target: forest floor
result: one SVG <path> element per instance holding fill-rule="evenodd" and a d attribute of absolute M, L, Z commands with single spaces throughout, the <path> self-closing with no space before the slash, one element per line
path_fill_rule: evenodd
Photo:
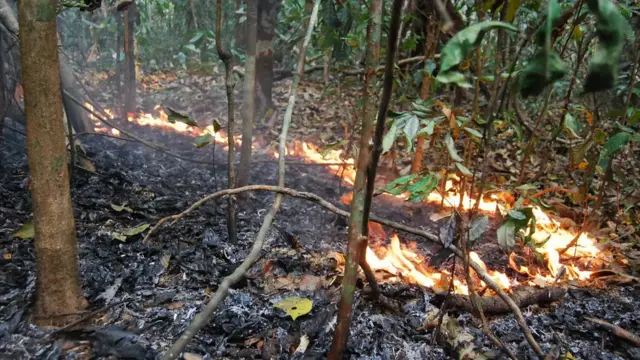
<path fill-rule="evenodd" d="M 71 187 L 80 251 L 81 280 L 89 311 L 103 309 L 77 327 L 58 332 L 29 325 L 35 285 L 35 260 L 33 242 L 12 235 L 32 217 L 26 156 L 19 135 L 0 145 L 0 326 L 0 359 L 74 359 L 95 358 L 152 359 L 169 347 L 216 289 L 223 277 L 230 274 L 247 255 L 274 195 L 266 193 L 251 193 L 238 210 L 238 244 L 227 243 L 226 201 L 208 204 L 176 224 L 162 227 L 145 246 L 139 233 L 119 240 L 112 237 L 180 212 L 207 194 L 226 188 L 226 153 L 219 148 L 212 155 L 212 146 L 196 150 L 189 135 L 123 122 L 117 123 L 137 135 L 193 159 L 217 162 L 215 167 L 183 161 L 138 143 L 103 137 L 82 138 L 83 144 L 97 172 L 74 169 Z M 267 239 L 259 261 L 232 290 L 211 321 L 188 346 L 186 359 L 235 358 L 317 359 L 326 357 L 333 334 L 341 274 L 339 253 L 345 250 L 347 222 L 320 207 L 298 199 L 286 198 Z M 383 293 L 402 304 L 402 314 L 389 314 L 361 295 L 357 297 L 348 347 L 350 359 L 444 359 L 457 357 L 455 343 L 463 338 L 491 359 L 502 356 L 484 335 L 478 322 L 468 312 L 449 312 L 446 330 L 458 333 L 453 338 L 435 339 L 425 319 L 437 311 L 434 292 L 427 288 L 395 281 L 382 283 Z M 592 287 L 574 282 L 561 302 L 523 309 L 526 320 L 543 350 L 582 359 L 613 359 L 640 358 L 640 350 L 584 320 L 584 315 L 600 318 L 640 335 L 639 285 L 633 279 L 624 286 Z M 140 103 L 147 112 L 160 103 L 188 112 L 204 125 L 215 119 L 225 125 L 226 102 L 220 77 L 162 75 L 143 79 Z M 357 96 L 322 97 L 322 85 L 304 82 L 296 109 L 291 138 L 318 144 L 337 142 L 353 130 Z M 351 189 L 324 166 L 288 165 L 286 186 L 319 195 L 343 209 L 339 199 Z M 439 208 L 434 205 L 410 206 L 391 196 L 378 196 L 372 211 L 377 215 L 437 233 L 438 225 L 433 219 Z M 262 149 L 256 151 L 251 172 L 251 184 L 277 184 L 277 166 L 264 149 L 273 145 L 279 129 L 262 122 L 257 131 Z M 512 314 L 489 317 L 491 330 L 509 347 L 524 357 L 532 355 Z M 491 217 L 491 229 L 483 237 L 478 252 L 492 269 L 500 270 L 515 278 L 520 276 L 510 269 L 494 238 L 499 219 Z M 313 300 L 311 312 L 294 320 L 273 305 L 279 300 L 294 295 Z M 438 249 L 412 235 L 399 233 L 403 241 L 426 259 Z M 285 108 L 289 82 L 283 81 L 273 90 L 280 121 Z M 102 90 L 96 100 L 106 107 L 114 101 Z M 304 335 L 310 340 L 305 353 L 294 353 Z M 91 93 L 104 84 L 104 79 L 86 81 Z"/>

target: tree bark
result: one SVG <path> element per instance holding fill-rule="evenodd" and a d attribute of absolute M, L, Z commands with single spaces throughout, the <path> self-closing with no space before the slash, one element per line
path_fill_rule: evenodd
<path fill-rule="evenodd" d="M 371 0 L 369 4 L 369 21 L 367 31 L 367 42 L 363 100 L 362 127 L 355 183 L 353 187 L 353 200 L 351 204 L 351 214 L 349 220 L 347 251 L 347 258 L 344 277 L 342 284 L 343 289 L 338 311 L 338 321 L 330 352 L 328 358 L 332 360 L 341 359 L 346 346 L 349 334 L 349 328 L 359 264 L 364 257 L 367 244 L 367 237 L 363 235 L 363 230 L 367 225 L 364 212 L 366 193 L 367 172 L 371 159 L 371 149 L 370 144 L 376 111 L 376 91 L 377 75 L 375 70 L 379 62 L 383 0 Z"/>
<path fill-rule="evenodd" d="M 247 13 L 246 60 L 243 93 L 242 116 L 243 120 L 242 129 L 242 139 L 240 161 L 237 177 L 237 186 L 245 186 L 249 183 L 252 139 L 255 113 L 255 96 L 256 74 L 256 50 L 257 22 L 258 0 L 247 0 L 248 4 L 247 9 Z"/>
<path fill-rule="evenodd" d="M 272 94 L 274 74 L 273 68 L 274 64 L 274 38 L 276 23 L 282 0 L 262 0 L 258 2 L 256 44 L 256 85 L 255 89 L 256 95 L 256 109 L 255 114 L 258 119 L 262 118 L 268 109 L 273 108 Z"/>
<path fill-rule="evenodd" d="M 124 26 L 125 24 L 124 33 L 125 69 L 125 86 L 124 113 L 130 116 L 136 113 L 136 82 L 135 59 L 135 49 L 134 38 L 135 24 L 136 4 L 134 1 L 127 9 L 125 13 Z"/>
<path fill-rule="evenodd" d="M 61 83 L 58 62 L 56 23 L 56 0 L 22 0 L 19 5 L 20 43 L 29 45 L 20 47 L 24 84 L 28 159 L 31 178 L 35 231 L 36 271 L 36 289 L 35 322 L 42 326 L 57 326 L 69 321 L 69 316 L 60 316 L 78 311 L 86 305 L 80 290 L 75 226 L 71 203 L 64 134 L 63 109 L 60 87 Z"/>
<path fill-rule="evenodd" d="M 122 68 L 120 58 L 122 49 L 123 35 L 123 18 L 120 11 L 115 13 L 116 21 L 116 46 L 115 53 L 116 51 L 115 68 L 115 93 L 117 110 L 121 118 L 124 114 L 122 112 L 122 105 L 123 107 L 122 98 Z"/>
<path fill-rule="evenodd" d="M 215 30 L 216 46 L 218 54 L 225 66 L 225 82 L 228 105 L 228 121 L 227 126 L 228 148 L 228 188 L 233 189 L 235 182 L 235 151 L 234 130 L 235 118 L 234 114 L 235 110 L 234 91 L 235 84 L 232 71 L 233 67 L 233 56 L 223 46 L 221 31 L 222 26 L 223 12 L 222 0 L 217 0 L 216 5 L 216 25 Z M 236 214 L 236 203 L 235 196 L 228 196 L 228 203 L 227 224 L 228 232 L 228 241 L 231 243 L 237 243 Z"/>

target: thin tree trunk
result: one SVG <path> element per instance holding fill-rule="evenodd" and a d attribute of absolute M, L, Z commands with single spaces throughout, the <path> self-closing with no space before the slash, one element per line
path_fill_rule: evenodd
<path fill-rule="evenodd" d="M 232 71 L 233 67 L 233 57 L 223 46 L 221 33 L 223 14 L 222 0 L 217 0 L 216 7 L 216 25 L 215 34 L 217 51 L 220 58 L 223 62 L 225 66 L 225 81 L 228 106 L 228 122 L 227 126 L 228 148 L 228 189 L 233 188 L 235 183 L 235 157 L 234 126 L 235 125 L 234 116 L 235 107 L 234 100 L 234 90 L 235 84 Z M 236 210 L 235 196 L 228 196 L 228 203 L 227 225 L 228 229 L 228 241 L 232 243 L 237 243 Z"/>
<path fill-rule="evenodd" d="M 258 4 L 256 35 L 256 89 L 255 118 L 259 119 L 263 118 L 267 110 L 273 107 L 272 93 L 274 73 L 273 69 L 274 63 L 274 39 L 277 17 L 281 6 L 282 0 L 260 0 Z"/>
<path fill-rule="evenodd" d="M 254 244 L 248 256 L 235 271 L 224 279 L 203 311 L 196 316 L 184 332 L 168 352 L 163 355 L 162 360 L 169 360 L 176 359 L 184 349 L 188 343 L 196 334 L 201 329 L 209 322 L 215 310 L 223 301 L 232 285 L 241 279 L 244 275 L 258 259 L 265 239 L 284 197 L 284 193 L 278 193 L 269 212 L 265 217 Z M 289 99 L 279 140 L 279 162 L 278 181 L 279 187 L 284 187 L 285 181 L 285 167 L 286 141 L 288 130 L 292 120 L 293 107 L 295 106 L 297 87 L 300 81 L 300 76 L 304 71 L 304 62 L 301 57 L 298 62 L 297 70 L 289 93 Z M 307 47 L 311 39 L 311 35 L 316 22 L 320 0 L 315 0 L 311 18 L 303 47 Z M 217 1 L 217 8 L 221 9 L 221 0 Z"/>
<path fill-rule="evenodd" d="M 124 25 L 125 25 L 124 34 L 125 68 L 125 87 L 126 91 L 124 108 L 126 116 L 132 116 L 136 111 L 136 80 L 135 57 L 135 48 L 134 39 L 135 23 L 136 5 L 134 1 L 128 8 L 125 13 Z"/>
<path fill-rule="evenodd" d="M 243 118 L 242 129 L 242 139 L 240 161 L 237 177 L 237 186 L 246 186 L 249 182 L 250 172 L 251 150 L 255 111 L 255 95 L 256 73 L 256 47 L 257 25 L 257 14 L 258 0 L 247 0 L 247 14 L 246 59 L 243 92 L 242 117 Z"/>
<path fill-rule="evenodd" d="M 116 43 L 115 76 L 115 81 L 116 99 L 117 111 L 119 112 L 119 116 L 123 116 L 124 114 L 122 110 L 122 76 L 122 71 L 120 58 L 122 49 L 122 28 L 123 22 L 121 12 L 117 11 L 115 14 L 116 20 Z"/>
<path fill-rule="evenodd" d="M 27 145 L 32 191 L 35 231 L 36 271 L 36 301 L 34 319 L 37 324 L 43 326 L 58 326 L 70 320 L 69 316 L 59 315 L 77 312 L 86 305 L 80 289 L 75 226 L 71 202 L 65 144 L 62 99 L 60 92 L 61 82 L 58 61 L 58 45 L 56 29 L 56 0 L 22 0 L 19 5 L 20 42 L 25 45 L 20 47 L 21 61 L 24 83 Z"/>
<path fill-rule="evenodd" d="M 383 0 L 371 0 L 369 4 L 369 23 L 367 29 L 367 42 L 363 100 L 362 127 L 355 182 L 353 188 L 353 199 L 351 203 L 351 215 L 349 221 L 347 252 L 347 258 L 342 286 L 343 287 L 338 312 L 338 321 L 330 352 L 328 358 L 332 360 L 341 359 L 346 346 L 349 334 L 349 328 L 359 264 L 364 257 L 367 244 L 367 237 L 363 235 L 363 228 L 367 227 L 364 210 L 366 193 L 367 170 L 371 160 L 371 149 L 369 145 L 373 128 L 376 108 L 376 91 L 377 75 L 375 70 L 379 62 Z M 393 65 L 393 56 L 389 62 Z"/>

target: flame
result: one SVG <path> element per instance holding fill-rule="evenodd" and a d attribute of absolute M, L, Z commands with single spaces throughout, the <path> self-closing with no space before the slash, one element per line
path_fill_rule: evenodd
<path fill-rule="evenodd" d="M 154 114 L 141 112 L 137 114 L 127 113 L 127 121 L 142 127 L 150 127 L 160 129 L 164 132 L 170 131 L 194 137 L 208 135 L 212 134 L 217 144 L 222 144 L 225 150 L 228 150 L 228 137 L 226 133 L 221 130 L 214 131 L 213 125 L 209 125 L 203 128 L 189 125 L 181 122 L 170 122 L 166 113 L 157 105 L 154 109 L 158 114 Z M 94 122 L 94 131 L 101 133 L 108 133 L 114 136 L 120 136 L 121 132 L 117 129 L 113 128 L 106 128 L 104 124 L 92 114 L 89 114 L 89 118 Z M 114 112 L 106 108 L 104 111 L 110 120 L 115 120 Z M 241 146 L 241 141 L 240 136 L 234 136 L 234 141 L 236 146 Z M 88 103 L 84 103 L 87 108 L 94 110 L 94 107 Z"/>
<path fill-rule="evenodd" d="M 561 222 L 547 215 L 537 206 L 532 210 L 536 220 L 536 230 L 531 237 L 536 245 L 535 250 L 544 259 L 544 266 L 530 262 L 525 265 L 519 264 L 519 257 L 514 252 L 509 257 L 509 267 L 529 277 L 528 283 L 543 286 L 555 283 L 559 275 L 563 275 L 570 280 L 587 280 L 592 272 L 582 270 L 572 261 L 577 259 L 581 266 L 591 266 L 590 262 L 600 254 L 596 239 L 584 233 L 579 236 L 576 245 L 563 255 L 559 252 L 572 242 L 576 236 L 576 232 Z M 401 281 L 431 288 L 437 292 L 447 292 L 453 276 L 449 271 L 434 269 L 426 265 L 424 257 L 415 249 L 410 249 L 403 245 L 396 234 L 392 234 L 389 246 L 385 245 L 388 237 L 379 224 L 370 223 L 370 244 L 375 246 L 366 248 L 366 259 L 371 268 L 385 281 Z M 325 164 L 332 173 L 340 177 L 342 182 L 347 185 L 353 185 L 356 177 L 355 160 L 346 156 L 342 149 L 327 149 L 320 151 L 312 143 L 301 141 L 292 141 L 286 149 L 286 155 L 300 157 L 311 163 Z M 214 131 L 212 124 L 204 128 L 192 126 L 179 122 L 171 123 L 163 110 L 156 106 L 154 110 L 156 114 L 147 113 L 127 114 L 127 121 L 140 126 L 156 128 L 195 137 L 212 133 L 217 143 L 222 143 L 226 151 L 228 136 L 222 131 Z M 435 191 L 428 195 L 425 201 L 448 208 L 456 208 L 471 209 L 476 206 L 476 200 L 467 195 L 461 196 L 450 189 L 456 188 L 450 179 L 445 184 L 445 194 Z M 492 213 L 503 210 L 514 202 L 513 196 L 507 193 L 495 193 L 480 200 L 478 207 L 481 211 Z M 469 252 L 470 259 L 479 264 L 492 279 L 503 289 L 507 290 L 519 283 L 515 280 L 510 280 L 506 273 L 489 269 L 476 252 Z M 95 131 L 109 133 L 114 136 L 120 136 L 120 130 L 106 128 L 98 119 L 90 115 L 95 124 Z M 460 294 L 468 294 L 468 286 L 453 278 L 453 292 Z M 473 272 L 472 276 L 476 289 L 487 288 L 485 284 Z M 352 192 L 341 196 L 341 201 L 345 204 L 351 204 Z M 266 152 L 277 159 L 279 155 L 276 150 L 270 149 Z M 112 111 L 105 110 L 110 119 L 115 119 Z M 241 145 L 240 136 L 234 138 L 235 145 Z M 407 199 L 406 194 L 401 194 L 396 197 Z M 85 104 L 88 108 L 93 109 L 90 104 Z M 257 144 L 251 146 L 256 148 Z"/>

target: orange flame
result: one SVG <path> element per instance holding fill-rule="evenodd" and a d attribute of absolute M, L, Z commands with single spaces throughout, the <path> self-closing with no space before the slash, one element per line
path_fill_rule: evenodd
<path fill-rule="evenodd" d="M 581 234 L 575 246 L 566 254 L 561 256 L 559 251 L 565 248 L 576 237 L 576 233 L 547 215 L 540 208 L 535 207 L 533 212 L 536 219 L 536 232 L 530 237 L 538 245 L 535 249 L 544 259 L 546 269 L 533 264 L 519 265 L 514 252 L 509 257 L 509 266 L 518 272 L 531 277 L 529 283 L 543 286 L 553 283 L 565 267 L 567 279 L 586 280 L 592 272 L 579 269 L 574 263 L 564 264 L 569 256 L 580 259 L 588 259 L 582 265 L 589 266 L 589 260 L 594 258 L 601 252 L 596 245 L 597 241 L 587 234 Z M 402 245 L 396 233 L 391 236 L 390 246 L 385 246 L 379 243 L 386 241 L 386 235 L 381 226 L 371 228 L 370 237 L 372 243 L 378 243 L 374 250 L 368 247 L 366 251 L 366 259 L 373 270 L 386 281 L 402 281 L 432 288 L 437 292 L 447 291 L 452 276 L 448 271 L 434 269 L 427 266 L 424 257 L 417 252 Z M 356 177 L 355 159 L 345 157 L 343 150 L 331 149 L 320 152 L 312 143 L 295 141 L 287 148 L 286 155 L 299 156 L 312 163 L 324 164 L 347 185 L 353 185 Z M 211 125 L 204 128 L 190 126 L 182 122 L 170 123 L 166 113 L 156 105 L 157 116 L 149 113 L 128 114 L 127 120 L 140 126 L 151 127 L 196 137 L 212 133 L 217 143 L 222 143 L 227 151 L 227 135 L 221 131 L 215 131 Z M 444 195 L 434 190 L 425 200 L 430 203 L 441 204 L 446 208 L 458 208 L 461 202 L 464 209 L 471 209 L 477 204 L 475 199 L 448 191 Z M 503 289 L 508 289 L 518 282 L 510 279 L 505 273 L 489 269 L 476 252 L 470 252 L 470 259 L 478 263 L 495 282 Z M 478 208 L 485 212 L 494 213 L 513 203 L 513 198 L 509 199 L 493 194 L 488 198 L 481 199 Z M 115 136 L 120 136 L 120 130 L 107 128 L 97 119 L 90 115 L 95 124 L 95 132 L 105 132 Z M 468 294 L 468 287 L 459 280 L 453 279 L 453 292 L 461 294 Z M 347 193 L 340 198 L 343 203 L 348 204 L 352 201 L 352 193 Z M 476 277 L 474 285 L 479 289 L 487 286 Z M 268 153 L 275 158 L 279 158 L 277 151 L 271 149 Z M 446 189 L 455 188 L 449 179 L 445 185 Z M 233 137 L 237 146 L 242 142 L 239 137 Z M 114 118 L 113 113 L 106 109 L 110 119 Z M 406 198 L 406 194 L 400 194 L 399 198 Z"/>

